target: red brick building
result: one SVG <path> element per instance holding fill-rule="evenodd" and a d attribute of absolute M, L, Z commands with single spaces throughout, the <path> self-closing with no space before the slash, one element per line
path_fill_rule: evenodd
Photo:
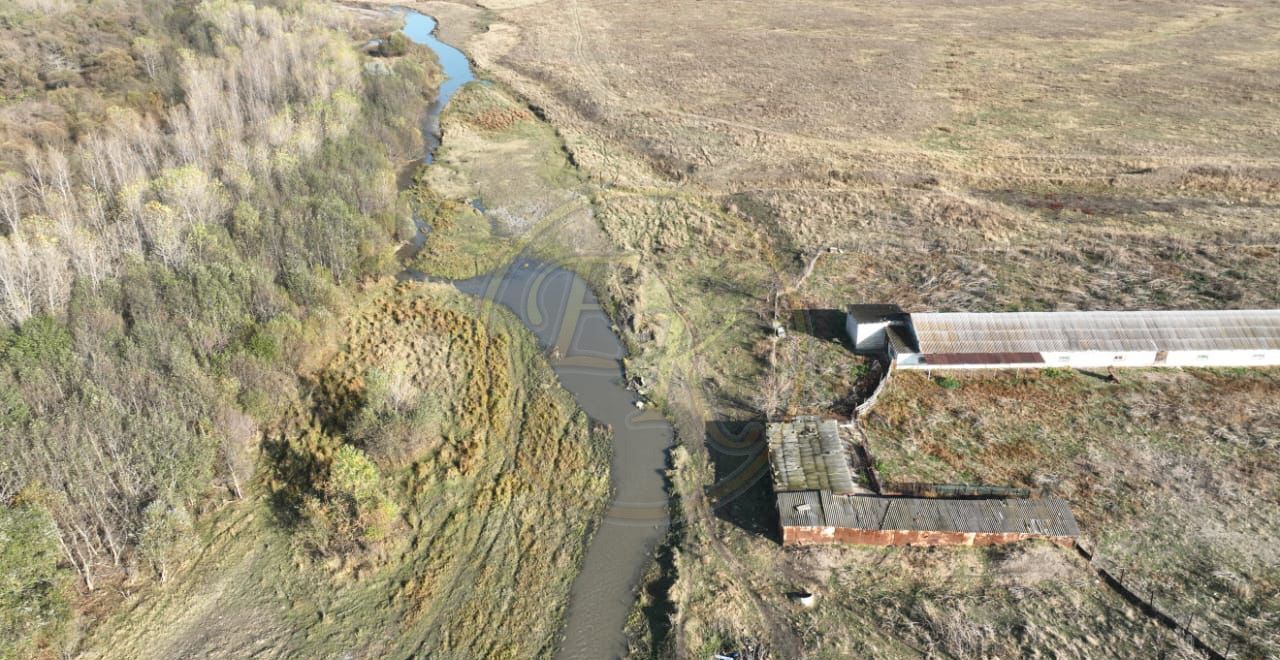
<path fill-rule="evenodd" d="M 784 545 L 845 543 L 875 545 L 991 545 L 1040 538 L 1069 548 L 1080 532 L 1068 505 L 1059 498 L 931 497 L 888 497 L 876 494 L 860 477 L 861 463 L 855 456 L 850 428 L 835 420 L 809 416 L 769 424 L 766 433 L 771 468 Z M 983 493 L 983 487 L 972 487 L 974 493 Z"/>
<path fill-rule="evenodd" d="M 784 545 L 828 544 L 839 543 L 874 545 L 958 545 L 981 546 L 1015 542 L 1031 539 L 1042 539 L 1070 548 L 1079 534 L 1078 526 L 1066 502 L 1058 498 L 1004 499 L 937 499 L 834 494 L 829 491 L 810 490 L 777 493 L 777 499 Z"/>

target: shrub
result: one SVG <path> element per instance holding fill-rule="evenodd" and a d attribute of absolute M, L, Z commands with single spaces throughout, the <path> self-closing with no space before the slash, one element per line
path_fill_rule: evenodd
<path fill-rule="evenodd" d="M 68 618 L 69 612 L 64 594 L 67 574 L 58 568 L 60 557 L 57 532 L 53 519 L 42 509 L 32 505 L 0 505 L 0 658 L 31 657 L 42 643 L 57 635 Z"/>
<path fill-rule="evenodd" d="M 193 527 L 191 517 L 183 506 L 172 504 L 162 499 L 158 499 L 150 503 L 144 510 L 138 536 L 138 546 L 141 557 L 149 563 L 161 582 L 167 581 L 172 567 L 181 561 L 193 539 Z"/>
<path fill-rule="evenodd" d="M 407 53 L 411 43 L 405 35 L 400 32 L 392 32 L 383 38 L 375 54 L 385 57 L 396 57 L 401 56 Z"/>
<path fill-rule="evenodd" d="M 303 508 L 306 524 L 303 536 L 304 542 L 313 552 L 325 556 L 352 554 L 383 540 L 389 535 L 398 514 L 398 507 L 387 497 L 378 468 L 362 451 L 350 445 L 342 445 L 333 454 L 326 477 L 316 490 L 316 494 L 305 498 Z"/>
<path fill-rule="evenodd" d="M 41 316 L 30 319 L 9 337 L 0 354 L 7 364 L 20 371 L 40 369 L 60 370 L 65 369 L 72 359 L 72 338 L 70 332 L 59 322 L 49 316 Z"/>
<path fill-rule="evenodd" d="M 942 375 L 937 377 L 934 379 L 936 384 L 945 389 L 956 389 L 961 387 L 961 381 L 951 376 Z"/>

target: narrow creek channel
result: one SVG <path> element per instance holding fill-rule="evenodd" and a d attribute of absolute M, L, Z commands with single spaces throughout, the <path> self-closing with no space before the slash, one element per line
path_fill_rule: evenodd
<path fill-rule="evenodd" d="M 587 550 L 581 570 L 573 582 L 558 657 L 573 660 L 621 657 L 625 652 L 624 626 L 642 576 L 669 525 L 667 488 L 664 474 L 674 434 L 670 423 L 655 411 L 638 408 L 639 396 L 627 388 L 622 363 L 626 349 L 587 282 L 571 271 L 543 261 L 521 258 L 489 274 L 451 283 L 464 293 L 499 304 L 513 311 L 539 340 L 560 382 L 591 419 L 612 429 L 611 478 L 614 496 Z M 475 78 L 466 55 L 434 37 L 435 19 L 410 10 L 401 10 L 406 18 L 404 33 L 411 41 L 428 46 L 437 54 L 446 77 L 423 125 L 429 164 L 440 141 L 439 115 L 455 91 Z M 400 276 L 407 279 L 432 279 L 419 272 L 407 271 Z M 414 242 L 419 248 L 428 228 Z"/>
<path fill-rule="evenodd" d="M 423 125 L 423 136 L 426 143 L 424 162 L 431 163 L 441 140 L 440 118 L 443 110 L 456 92 L 465 84 L 476 79 L 469 60 L 461 51 L 439 40 L 435 35 L 437 21 L 432 17 L 411 10 L 401 9 L 405 17 L 405 24 L 401 31 L 412 42 L 427 46 L 435 53 L 445 76 L 439 87 L 435 101 L 429 107 Z"/>

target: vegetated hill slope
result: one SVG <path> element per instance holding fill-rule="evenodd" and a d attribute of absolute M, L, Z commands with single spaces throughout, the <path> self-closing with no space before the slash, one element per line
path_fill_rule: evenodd
<path fill-rule="evenodd" d="M 607 497 L 607 436 L 588 428 L 588 421 L 557 383 L 528 333 L 508 312 L 471 300 L 443 285 L 380 287 L 343 322 L 342 348 L 315 374 L 318 418 L 284 427 L 268 446 L 267 497 L 226 509 L 205 529 L 199 557 L 170 583 L 140 592 L 121 615 L 108 620 L 85 644 L 91 657 L 305 657 L 442 655 L 452 657 L 539 657 L 552 652 L 573 574 Z M 376 533 L 346 539 L 356 547 L 343 548 L 341 500 L 330 489 L 298 476 L 317 473 L 316 482 L 333 481 L 341 448 L 358 446 L 378 465 L 371 489 L 386 499 L 378 504 L 401 512 Z M 281 529 L 280 517 L 294 520 Z"/>
<path fill-rule="evenodd" d="M 351 14 L 315 4 L 210 2 L 149 3 L 22 0 L 0 4 L 0 66 L 5 71 L 0 108 L 0 426 L 0 512 L 5 530 L 5 573 L 16 576 L 4 606 L 22 625 L 0 629 L 0 653 L 27 655 L 73 643 L 80 623 L 91 625 L 118 595 L 170 577 L 175 564 L 189 557 L 192 524 L 230 500 L 248 497 L 262 429 L 276 424 L 299 388 L 297 358 L 325 341 L 321 320 L 342 309 L 359 280 L 393 272 L 391 253 L 401 209 L 394 184 L 398 161 L 421 151 L 418 122 L 432 94 L 436 68 L 429 52 L 408 49 L 403 57 L 377 59 L 358 50 L 366 37 L 393 24 L 358 23 Z"/>
<path fill-rule="evenodd" d="M 412 230 L 409 205 L 398 197 L 396 174 L 421 155 L 420 123 L 440 75 L 430 52 L 393 37 L 367 52 L 369 37 L 394 35 L 399 25 L 381 13 L 318 3 L 158 2 L 23 0 L 0 5 L 0 95 L 0 570 L 12 578 L 0 599 L 0 657 L 109 656 L 388 653 L 449 649 L 459 655 L 548 654 L 580 552 L 608 487 L 603 444 L 552 378 L 526 333 L 501 313 L 464 304 L 454 293 L 425 286 L 395 291 L 377 282 L 399 270 L 393 248 Z"/>

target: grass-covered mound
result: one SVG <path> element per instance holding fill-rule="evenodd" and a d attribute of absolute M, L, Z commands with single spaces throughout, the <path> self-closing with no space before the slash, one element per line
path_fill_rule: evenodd
<path fill-rule="evenodd" d="M 446 286 L 406 284 L 378 289 L 344 322 L 343 345 L 314 372 L 313 413 L 282 429 L 263 455 L 262 497 L 225 511 L 200 531 L 206 550 L 165 585 L 138 594 L 128 611 L 105 624 L 87 646 L 105 657 L 243 655 L 334 657 L 348 651 L 362 657 L 403 657 L 428 653 L 452 657 L 532 657 L 550 654 L 579 559 L 608 494 L 607 445 L 557 382 L 527 332 L 507 312 L 467 299 Z"/>

